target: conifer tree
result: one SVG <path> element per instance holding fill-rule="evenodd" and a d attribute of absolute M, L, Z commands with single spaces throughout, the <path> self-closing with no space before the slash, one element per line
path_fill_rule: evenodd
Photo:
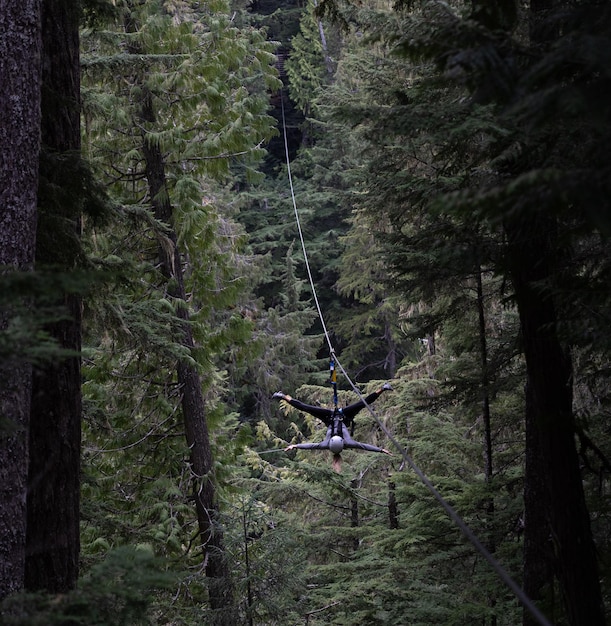
<path fill-rule="evenodd" d="M 204 183 L 205 176 L 229 179 L 231 159 L 240 159 L 246 172 L 261 154 L 257 146 L 269 133 L 271 119 L 265 115 L 266 95 L 259 76 L 273 86 L 271 47 L 255 29 L 243 33 L 234 27 L 224 5 L 213 14 L 195 13 L 183 5 L 167 4 L 123 7 L 124 28 L 107 34 L 107 41 L 118 46 L 107 48 L 103 38 L 91 40 L 87 60 L 88 72 L 102 71 L 97 80 L 110 68 L 121 71 L 122 83 L 110 90 L 110 98 L 104 103 L 104 81 L 100 93 L 89 92 L 87 103 L 92 138 L 106 154 L 124 154 L 113 161 L 100 161 L 108 181 L 113 181 L 119 199 L 131 208 L 140 248 L 133 250 L 141 259 L 147 281 L 143 289 L 149 309 L 149 320 L 121 317 L 145 342 L 134 351 L 134 358 L 151 341 L 170 339 L 166 355 L 158 353 L 167 376 L 174 367 L 177 380 L 170 384 L 159 381 L 167 390 L 170 405 L 179 398 L 190 460 L 184 482 L 192 484 L 191 496 L 196 504 L 203 567 L 207 576 L 212 621 L 221 624 L 235 624 L 236 608 L 219 510 L 217 464 L 213 457 L 205 392 L 214 377 L 213 356 L 240 322 L 214 309 L 234 303 L 235 293 L 220 245 L 215 242 L 217 223 L 209 196 L 215 185 Z M 113 118 L 110 129 L 93 113 L 97 107 Z M 150 322 L 161 322 L 163 318 L 171 320 L 168 329 L 150 328 Z M 145 377 L 141 402 L 148 402 Z M 137 299 L 143 295 L 136 289 L 130 297 Z M 154 238 L 148 242 L 145 227 Z M 135 299 L 127 305 L 134 312 Z M 150 261 L 158 263 L 158 273 Z M 163 404 L 152 410 L 164 410 Z"/>
<path fill-rule="evenodd" d="M 0 268 L 3 281 L 13 273 L 33 270 L 36 239 L 36 205 L 40 140 L 41 65 L 41 19 L 39 2 L 27 1 L 19 4 L 4 1 L 0 5 L 0 80 L 2 87 L 0 98 L 0 138 L 3 147 L 0 165 L 0 195 L 2 206 L 0 221 Z M 32 383 L 31 365 L 24 359 L 27 335 L 19 336 L 20 324 L 19 307 L 26 314 L 27 306 L 17 298 L 7 298 L 8 293 L 4 288 L 0 310 L 0 331 L 2 335 L 4 352 L 0 373 L 0 538 L 0 599 L 23 588 L 25 571 L 26 507 L 29 419 Z M 17 331 L 17 342 L 11 346 L 10 337 Z"/>
<path fill-rule="evenodd" d="M 526 474 L 527 516 L 547 509 L 553 535 L 563 544 L 553 561 L 566 597 L 565 606 L 570 623 L 602 623 L 597 570 L 574 441 L 576 430 L 572 407 L 570 342 L 583 342 L 583 337 L 565 332 L 574 315 L 565 304 L 580 302 L 570 286 L 580 285 L 579 266 L 570 264 L 568 250 L 592 237 L 589 200 L 601 190 L 597 181 L 606 168 L 600 161 L 589 114 L 577 121 L 568 102 L 589 103 L 582 110 L 598 110 L 598 103 L 582 95 L 599 81 L 597 71 L 599 46 L 570 73 L 564 47 L 588 39 L 586 28 L 593 28 L 592 15 L 598 15 L 596 32 L 603 42 L 607 36 L 606 11 L 590 5 L 577 11 L 569 33 L 564 31 L 563 12 L 545 12 L 546 19 L 536 22 L 547 36 L 529 41 L 534 57 L 521 56 L 522 47 L 511 36 L 517 16 L 510 3 L 473 3 L 466 6 L 479 28 L 448 7 L 434 4 L 406 8 L 397 21 L 378 21 L 381 36 L 400 43 L 395 50 L 407 52 L 412 63 L 386 93 L 388 98 L 373 111 L 344 105 L 343 111 L 353 123 L 371 124 L 370 141 L 379 148 L 370 179 L 377 209 L 391 214 L 395 247 L 390 258 L 406 257 L 394 266 L 403 276 L 446 276 L 453 285 L 476 273 L 479 262 L 511 280 L 520 320 L 527 375 L 527 462 L 544 461 L 545 466 Z M 421 236 L 417 268 L 407 260 L 413 259 L 412 220 Z M 575 172 L 574 151 L 578 145 L 589 165 L 581 175 Z M 547 517 L 527 522 L 530 534 L 548 525 Z M 540 544 L 537 558 L 528 548 L 525 554 L 525 574 L 541 555 Z M 587 593 L 570 579 L 582 566 Z M 572 195 L 588 179 L 593 194 Z M 597 128 L 606 137 L 607 118 L 597 116 Z M 405 150 L 398 139 L 407 137 L 415 151 Z M 538 600 L 541 579 L 528 590 Z M 561 104 L 555 108 L 548 96 L 557 92 Z M 557 168 L 564 173 L 564 186 L 556 176 Z M 434 60 L 435 65 L 424 66 L 422 59 Z M 521 62 L 528 72 L 515 71 Z M 569 521 L 565 512 L 576 511 Z"/>
<path fill-rule="evenodd" d="M 79 568 L 80 498 L 81 380 L 80 361 L 81 333 L 81 297 L 75 292 L 66 292 L 60 297 L 57 304 L 65 309 L 62 320 L 55 322 L 49 329 L 60 349 L 73 354 L 36 365 L 34 372 L 29 440 L 30 446 L 27 510 L 26 588 L 62 593 L 75 586 Z M 79 6 L 70 0 L 58 3 L 42 2 L 43 63 L 42 84 L 42 146 L 38 195 L 39 214 L 36 259 L 37 268 L 53 267 L 53 271 L 72 272 L 82 260 L 79 239 L 81 211 L 93 191 L 88 182 L 89 175 L 80 157 L 80 119 Z M 96 198 L 89 198 L 90 208 L 96 204 Z"/>

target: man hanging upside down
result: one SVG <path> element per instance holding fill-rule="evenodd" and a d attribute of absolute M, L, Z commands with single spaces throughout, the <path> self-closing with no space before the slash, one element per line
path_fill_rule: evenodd
<path fill-rule="evenodd" d="M 351 435 L 348 426 L 353 426 L 354 418 L 359 411 L 376 400 L 384 391 L 393 389 L 389 383 L 385 383 L 382 387 L 370 394 L 362 400 L 341 408 L 332 409 L 306 404 L 280 391 L 273 394 L 273 398 L 283 399 L 292 406 L 321 420 L 327 427 L 326 435 L 323 441 L 315 443 L 290 444 L 285 450 L 300 449 L 329 449 L 333 454 L 333 467 L 336 472 L 341 471 L 341 451 L 345 448 L 360 449 L 373 452 L 381 452 L 387 454 L 391 454 L 388 450 L 368 444 L 354 440 Z"/>

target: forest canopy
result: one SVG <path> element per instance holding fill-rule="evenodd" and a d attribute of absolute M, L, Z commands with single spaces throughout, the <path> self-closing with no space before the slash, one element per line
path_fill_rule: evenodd
<path fill-rule="evenodd" d="M 24 1 L 18 6 L 0 0 L 0 197 L 0 622 L 17 626 L 56 623 L 114 625 L 442 624 L 603 626 L 609 613 L 610 456 L 610 172 L 611 12 L 607 3 L 591 0 L 353 2 L 349 0 L 284 0 Z"/>

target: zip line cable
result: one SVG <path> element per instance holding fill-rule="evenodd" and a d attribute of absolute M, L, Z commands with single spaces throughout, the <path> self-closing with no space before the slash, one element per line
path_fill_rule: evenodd
<path fill-rule="evenodd" d="M 401 455 L 404 461 L 415 473 L 467 539 L 486 560 L 499 577 L 514 594 L 523 605 L 539 623 L 542 626 L 552 626 L 551 622 L 544 616 L 524 591 L 513 579 L 482 543 L 451 505 L 447 502 L 422 471 L 415 463 L 404 447 L 398 442 L 381 421 L 372 407 L 368 404 L 358 388 L 353 383 L 340 362 L 336 360 L 337 364 L 351 386 L 363 402 L 381 429 Z"/>
<path fill-rule="evenodd" d="M 335 354 L 324 319 L 317 295 L 309 263 L 304 239 L 298 212 L 291 172 L 286 125 L 284 105 L 283 89 L 281 89 L 280 94 L 281 108 L 283 129 L 285 153 L 288 177 L 295 217 L 299 236 L 301 243 L 303 254 L 311 289 L 325 337 L 331 354 Z"/>
<path fill-rule="evenodd" d="M 383 432 L 400 454 L 404 461 L 414 472 L 471 544 L 482 555 L 499 577 L 537 621 L 542 626 L 552 626 L 551 622 L 546 618 L 524 591 L 514 580 L 481 542 L 461 517 L 443 497 L 409 455 L 406 448 L 399 443 L 379 418 L 374 410 L 366 401 L 359 389 L 354 383 L 335 354 L 325 322 L 317 295 L 309 263 L 298 211 L 296 201 L 290 165 L 284 105 L 283 88 L 280 94 L 284 142 L 288 177 L 295 217 L 311 289 L 319 317 L 334 365 L 338 366 L 347 381 L 358 396 Z"/>

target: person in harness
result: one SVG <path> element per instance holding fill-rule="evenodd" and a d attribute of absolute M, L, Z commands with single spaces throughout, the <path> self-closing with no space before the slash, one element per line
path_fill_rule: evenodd
<path fill-rule="evenodd" d="M 333 466 L 336 472 L 341 471 L 341 453 L 343 449 L 359 449 L 372 452 L 379 452 L 391 455 L 389 450 L 354 440 L 348 427 L 353 428 L 355 415 L 366 406 L 374 402 L 385 391 L 392 390 L 390 383 L 386 383 L 379 388 L 361 400 L 342 408 L 336 407 L 332 409 L 304 403 L 280 391 L 274 393 L 272 397 L 276 399 L 282 399 L 292 406 L 321 420 L 328 427 L 325 437 L 322 442 L 293 444 L 289 445 L 285 450 L 300 449 L 329 449 L 333 454 Z"/>

